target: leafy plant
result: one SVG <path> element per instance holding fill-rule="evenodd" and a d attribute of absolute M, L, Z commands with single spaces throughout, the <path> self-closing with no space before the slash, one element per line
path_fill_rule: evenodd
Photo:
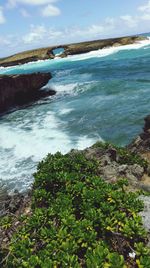
<path fill-rule="evenodd" d="M 115 268 L 124 268 L 132 265 L 147 268 L 149 264 L 149 251 L 141 248 L 145 246 L 146 240 L 146 233 L 142 225 L 141 217 L 137 215 L 143 208 L 143 202 L 137 199 L 138 194 L 125 192 L 126 180 L 121 180 L 116 183 L 112 184 L 107 183 L 99 177 L 97 172 L 98 164 L 96 160 L 87 160 L 83 153 L 73 153 L 64 155 L 57 153 L 54 155 L 49 154 L 43 161 L 39 163 L 37 172 L 34 174 L 35 180 L 33 188 L 32 209 L 32 216 L 22 217 L 22 225 L 13 236 L 10 243 L 8 257 L 3 253 L 5 259 L 4 266 L 10 268 L 16 267 L 23 268 L 27 267 L 39 268 L 80 267 L 95 268 L 99 267 L 106 268 L 110 267 Z M 134 260 L 128 257 L 132 247 L 136 253 L 136 257 Z"/>

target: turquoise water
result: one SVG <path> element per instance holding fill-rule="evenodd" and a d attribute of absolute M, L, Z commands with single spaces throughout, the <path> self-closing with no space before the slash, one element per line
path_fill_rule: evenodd
<path fill-rule="evenodd" d="M 11 68 L 1 68 L 0 73 L 29 73 L 37 71 L 46 72 L 51 72 L 53 77 L 47 86 L 56 90 L 57 92 L 56 96 L 47 98 L 39 101 L 33 105 L 7 114 L 0 118 L 0 164 L 1 168 L 0 173 L 0 180 L 11 189 L 17 189 L 24 191 L 31 186 L 33 179 L 32 174 L 36 169 L 37 162 L 41 160 L 49 152 L 55 153 L 57 151 L 65 153 L 74 148 L 82 149 L 92 144 L 98 140 L 110 141 L 118 145 L 126 145 L 141 131 L 143 124 L 143 118 L 150 113 L 149 105 L 150 101 L 150 40 L 138 44 L 115 48 L 110 48 L 99 51 L 84 54 L 61 59 L 50 60 L 28 64 Z"/>
<path fill-rule="evenodd" d="M 64 52 L 64 48 L 55 48 L 57 49 L 53 49 L 53 54 L 56 56 L 60 55 Z"/>

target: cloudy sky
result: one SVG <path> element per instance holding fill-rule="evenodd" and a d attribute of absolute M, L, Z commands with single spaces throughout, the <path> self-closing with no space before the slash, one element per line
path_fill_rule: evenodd
<path fill-rule="evenodd" d="M 0 57 L 6 56 L 20 51 L 40 47 L 74 42 L 111 37 L 116 36 L 127 35 L 146 32 L 150 32 L 150 0 L 127 0 L 123 1 L 117 0 L 0 0 Z"/>

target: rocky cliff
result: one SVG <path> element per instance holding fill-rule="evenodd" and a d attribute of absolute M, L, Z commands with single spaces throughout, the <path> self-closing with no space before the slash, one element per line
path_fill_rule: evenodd
<path fill-rule="evenodd" d="M 0 112 L 3 112 L 13 107 L 18 105 L 22 105 L 27 103 L 38 99 L 38 98 L 46 96 L 55 94 L 55 91 L 51 90 L 47 92 L 39 89 L 46 85 L 51 78 L 51 74 L 49 73 L 34 73 L 32 74 L 12 75 L 0 75 Z"/>

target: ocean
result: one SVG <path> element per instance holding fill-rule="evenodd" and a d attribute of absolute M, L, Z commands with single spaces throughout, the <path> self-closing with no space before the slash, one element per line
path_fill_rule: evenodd
<path fill-rule="evenodd" d="M 37 163 L 49 153 L 54 153 L 58 151 L 66 153 L 72 149 L 83 149 L 91 145 L 98 140 L 105 141 L 109 141 L 117 145 L 125 146 L 142 131 L 144 117 L 150 113 L 150 39 L 135 44 L 120 47 L 108 48 L 79 55 L 69 56 L 67 58 L 50 60 L 35 62 L 13 67 L 4 68 L 0 67 L 0 74 L 14 74 L 38 72 L 51 72 L 53 77 L 46 86 L 57 91 L 55 96 L 42 99 L 31 105 L 11 112 L 0 117 L 0 182 L 8 187 L 10 191 L 18 190 L 24 192 L 32 186 L 33 180 L 33 174 L 36 170 Z"/>

